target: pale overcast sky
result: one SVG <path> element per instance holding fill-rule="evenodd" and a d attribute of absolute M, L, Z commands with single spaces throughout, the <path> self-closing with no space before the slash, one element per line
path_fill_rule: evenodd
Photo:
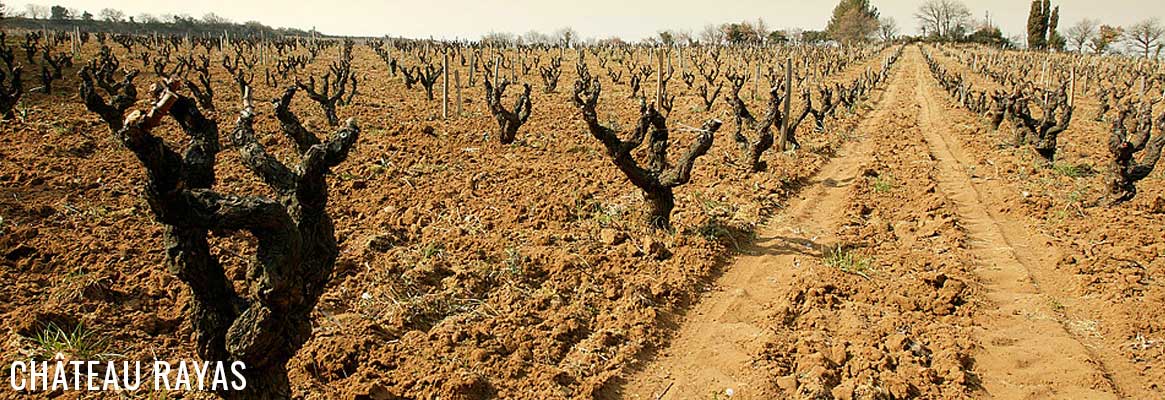
<path fill-rule="evenodd" d="M 632 40 L 650 36 L 663 29 L 689 30 L 697 34 L 705 24 L 763 18 L 771 29 L 791 28 L 823 29 L 837 1 L 713 0 L 598 0 L 576 1 L 516 0 L 455 0 L 451 1 L 399 0 L 308 1 L 294 0 L 214 0 L 182 2 L 151 0 L 39 0 L 33 3 L 82 9 L 96 14 L 104 7 L 118 8 L 130 16 L 141 14 L 187 14 L 196 17 L 212 12 L 237 22 L 255 20 L 278 27 L 314 28 L 326 34 L 369 36 L 387 35 L 420 38 L 477 38 L 489 31 L 522 33 L 532 30 L 551 32 L 565 26 L 573 27 L 584 38 L 601 38 L 613 35 Z M 1165 17 L 1165 0 L 1061 0 L 1052 2 L 1061 7 L 1061 31 L 1082 18 L 1093 18 L 1109 24 L 1128 25 L 1145 18 Z M 1025 0 L 964 1 L 980 21 L 987 11 L 1008 36 L 1022 34 L 1031 2 Z M 919 26 L 912 15 L 923 0 L 871 0 L 883 15 L 895 18 L 903 33 L 916 34 Z M 17 1 L 4 1 L 12 8 L 21 10 L 24 4 Z"/>

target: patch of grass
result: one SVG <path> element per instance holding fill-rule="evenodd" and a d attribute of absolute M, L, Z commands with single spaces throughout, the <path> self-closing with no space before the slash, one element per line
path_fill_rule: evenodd
<path fill-rule="evenodd" d="M 850 249 L 848 249 L 841 245 L 837 245 L 836 247 L 826 250 L 823 259 L 823 263 L 827 266 L 838 269 L 843 272 L 857 275 L 870 280 L 869 274 L 873 271 L 871 265 L 871 259 L 857 255 Z"/>
<path fill-rule="evenodd" d="M 625 217 L 626 211 L 623 207 L 616 205 L 607 205 L 600 202 L 587 202 L 579 205 L 579 210 L 576 215 L 583 216 L 588 215 L 601 227 L 606 227 L 615 225 Z"/>
<path fill-rule="evenodd" d="M 1088 176 L 1094 174 L 1095 172 L 1091 165 L 1085 164 L 1054 163 L 1052 166 L 1053 171 L 1061 175 L 1073 178 L 1079 178 Z"/>
<path fill-rule="evenodd" d="M 873 186 L 874 191 L 878 193 L 887 193 L 891 191 L 894 187 L 893 177 L 886 175 L 880 175 L 874 179 Z"/>
<path fill-rule="evenodd" d="M 697 229 L 697 233 L 706 240 L 712 242 L 716 242 L 722 239 L 731 237 L 731 230 L 725 225 L 715 218 L 711 218 Z"/>
<path fill-rule="evenodd" d="M 526 259 L 517 248 L 509 247 L 505 250 L 506 256 L 505 264 L 507 273 L 512 276 L 521 276 L 526 260 Z"/>
<path fill-rule="evenodd" d="M 712 217 L 729 217 L 735 212 L 735 208 L 731 204 L 709 197 L 705 197 L 702 192 L 696 191 L 693 195 L 706 214 Z"/>
<path fill-rule="evenodd" d="M 30 339 L 37 345 L 36 357 L 47 360 L 52 358 L 59 354 L 63 355 L 70 359 L 79 360 L 101 360 L 109 358 L 108 349 L 108 339 L 99 335 L 79 324 L 71 330 L 65 330 L 53 323 L 49 323 L 39 332 Z"/>
<path fill-rule="evenodd" d="M 78 267 L 71 270 L 60 278 L 51 290 L 49 298 L 59 303 L 67 303 L 79 301 L 84 299 L 86 291 L 90 288 L 97 287 L 103 287 L 108 288 L 109 282 L 102 279 L 102 277 L 81 267 Z"/>
<path fill-rule="evenodd" d="M 1065 307 L 1061 302 L 1056 299 L 1052 298 L 1054 299 L 1050 299 L 1050 305 L 1053 311 L 1059 313 L 1064 311 Z"/>
<path fill-rule="evenodd" d="M 428 260 L 434 258 L 439 257 L 444 254 L 445 247 L 442 243 L 436 242 L 428 242 L 418 250 L 422 260 Z"/>

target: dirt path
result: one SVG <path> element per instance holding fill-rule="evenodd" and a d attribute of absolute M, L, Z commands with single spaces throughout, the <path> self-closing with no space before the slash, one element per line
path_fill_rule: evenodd
<path fill-rule="evenodd" d="M 713 288 L 688 314 L 668 348 L 659 352 L 651 363 L 633 375 L 623 387 L 625 399 L 676 399 L 709 398 L 714 393 L 724 393 L 730 389 L 737 398 L 756 398 L 770 383 L 752 367 L 752 361 L 773 331 L 767 327 L 766 305 L 777 302 L 786 292 L 780 284 L 790 281 L 802 258 L 820 256 L 823 249 L 831 244 L 848 202 L 849 187 L 861 175 L 861 168 L 870 158 L 869 143 L 847 142 L 838 156 L 824 166 L 788 208 L 760 228 L 756 242 L 723 273 Z M 889 115 L 896 96 L 907 96 L 906 89 L 900 88 L 886 93 L 873 111 L 858 126 L 858 132 L 880 126 Z"/>
<path fill-rule="evenodd" d="M 946 139 L 949 127 L 943 117 L 945 110 L 938 101 L 943 94 L 926 68 L 917 49 L 911 49 L 904 63 L 919 79 L 915 92 L 920 108 L 917 119 L 933 156 L 940 162 L 940 189 L 957 204 L 957 210 L 972 241 L 972 251 L 978 264 L 976 271 L 985 286 L 987 299 L 996 307 L 987 307 L 977 320 L 979 328 L 977 335 L 983 348 L 976 356 L 976 371 L 988 396 L 999 398 L 1117 398 L 1117 391 L 1101 365 L 1090 353 L 1056 318 L 1051 301 L 1043 295 L 1038 282 L 1029 271 L 1040 263 L 1054 263 L 1058 255 L 1040 236 L 1027 232 L 1022 223 L 995 211 L 990 197 L 982 195 L 995 183 L 981 180 L 968 172 L 973 162 L 957 141 Z"/>

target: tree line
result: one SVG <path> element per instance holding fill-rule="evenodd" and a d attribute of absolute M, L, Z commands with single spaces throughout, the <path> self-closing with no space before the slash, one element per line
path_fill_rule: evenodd
<path fill-rule="evenodd" d="M 257 21 L 249 21 L 238 23 L 214 13 L 208 13 L 199 18 L 184 14 L 168 14 L 156 15 L 145 13 L 131 16 L 121 10 L 113 8 L 103 8 L 94 14 L 89 11 L 57 5 L 47 6 L 36 4 L 28 4 L 22 9 L 14 9 L 0 2 L 0 17 L 4 18 L 5 27 L 35 30 L 45 28 L 57 30 L 70 30 L 74 27 L 93 32 L 132 33 L 209 34 L 220 35 L 225 33 L 237 36 L 285 35 L 298 36 L 322 35 L 315 31 L 292 28 L 274 28 Z"/>

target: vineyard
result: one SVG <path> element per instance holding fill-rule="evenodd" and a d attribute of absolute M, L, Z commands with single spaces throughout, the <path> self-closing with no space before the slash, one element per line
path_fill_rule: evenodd
<path fill-rule="evenodd" d="M 840 46 L 493 45 L 465 41 L 106 34 L 101 32 L 10 30 L 0 36 L 0 280 L 1 353 L 8 360 L 238 360 L 247 364 L 248 391 L 180 394 L 180 398 L 439 399 L 942 398 L 1165 398 L 1165 285 L 1165 167 L 1157 167 L 1165 142 L 1165 70 L 1159 62 L 1124 57 L 1001 50 L 984 46 L 928 43 Z M 170 398 L 147 390 L 107 398 Z M 37 394 L 6 391 L 0 397 L 36 398 Z"/>

